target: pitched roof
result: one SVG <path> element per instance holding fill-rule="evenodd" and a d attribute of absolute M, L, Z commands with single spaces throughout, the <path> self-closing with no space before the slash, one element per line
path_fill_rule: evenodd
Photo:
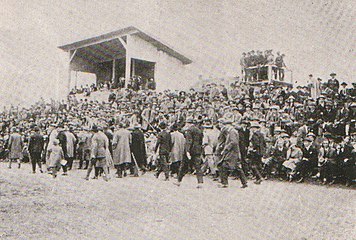
<path fill-rule="evenodd" d="M 174 49 L 156 38 L 149 35 L 135 27 L 131 26 L 116 31 L 110 32 L 105 34 L 90 38 L 79 41 L 64 45 L 57 47 L 65 51 L 68 51 L 88 47 L 97 44 L 103 43 L 127 35 L 136 35 L 155 46 L 159 50 L 166 52 L 169 55 L 178 59 L 184 64 L 189 64 L 193 62 L 191 60 L 175 50 Z"/>

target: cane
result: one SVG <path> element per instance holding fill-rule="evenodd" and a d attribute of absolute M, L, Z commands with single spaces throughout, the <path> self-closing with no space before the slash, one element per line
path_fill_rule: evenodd
<path fill-rule="evenodd" d="M 139 167 L 137 163 L 136 159 L 133 153 L 131 151 L 131 155 L 134 161 L 136 167 L 139 172 Z"/>

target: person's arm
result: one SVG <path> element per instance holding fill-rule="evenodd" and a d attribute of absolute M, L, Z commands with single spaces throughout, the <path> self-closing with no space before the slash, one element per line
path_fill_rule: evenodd
<path fill-rule="evenodd" d="M 186 142 L 185 145 L 185 149 L 187 153 L 190 153 L 192 147 L 193 141 L 191 131 L 187 130 L 185 133 Z"/>
<path fill-rule="evenodd" d="M 33 145 L 32 141 L 33 143 L 32 135 L 29 139 L 28 150 L 30 153 L 32 150 Z"/>
<path fill-rule="evenodd" d="M 97 141 L 96 136 L 93 136 L 92 140 L 91 141 L 91 157 L 92 159 L 95 158 L 95 154 L 97 150 Z"/>
<path fill-rule="evenodd" d="M 157 152 L 158 148 L 161 143 L 161 132 L 157 137 L 156 146 L 155 144 L 154 152 Z"/>

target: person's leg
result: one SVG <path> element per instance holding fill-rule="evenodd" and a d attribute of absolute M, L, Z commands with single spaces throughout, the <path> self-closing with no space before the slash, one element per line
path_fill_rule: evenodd
<path fill-rule="evenodd" d="M 259 169 L 260 168 L 259 164 L 260 165 L 258 162 L 258 158 L 257 160 L 253 160 L 252 165 L 251 167 L 254 174 L 256 178 L 256 182 L 254 183 L 258 184 L 261 183 L 262 179 L 262 176 Z"/>
<path fill-rule="evenodd" d="M 18 165 L 18 169 L 22 168 L 21 167 L 21 159 L 19 157 L 17 160 Z"/>
<path fill-rule="evenodd" d="M 165 180 L 169 180 L 169 172 L 168 161 L 168 157 L 170 156 L 166 155 L 162 155 L 162 168 L 164 169 L 162 169 L 165 175 Z"/>
<path fill-rule="evenodd" d="M 39 168 L 41 173 L 43 173 L 42 166 L 41 157 L 41 153 L 39 153 L 39 155 L 37 157 L 37 164 Z"/>
<path fill-rule="evenodd" d="M 158 162 L 157 160 L 157 166 L 156 170 L 157 170 L 155 174 L 155 177 L 158 178 L 159 178 L 160 173 L 163 171 L 163 164 L 162 162 L 164 157 L 162 156 L 164 155 L 159 155 L 158 160 L 157 158 Z"/>
<path fill-rule="evenodd" d="M 109 180 L 109 170 L 107 166 L 106 165 L 102 167 L 104 173 L 103 178 L 106 182 L 107 181 Z"/>
<path fill-rule="evenodd" d="M 52 172 L 53 179 L 54 178 L 58 177 L 57 176 L 57 167 L 51 167 L 49 168 Z"/>
<path fill-rule="evenodd" d="M 237 174 L 238 174 L 243 188 L 247 187 L 247 178 L 244 172 L 241 167 L 242 166 L 237 166 L 236 169 Z"/>
<path fill-rule="evenodd" d="M 227 187 L 228 185 L 228 169 L 225 163 L 223 163 L 225 162 L 221 163 L 218 167 L 220 175 L 221 183 L 224 186 L 222 187 Z"/>
<path fill-rule="evenodd" d="M 30 159 L 31 157 L 32 172 L 35 173 L 36 171 L 36 164 L 37 160 L 35 154 L 31 154 Z"/>
<path fill-rule="evenodd" d="M 81 148 L 79 151 L 78 149 L 78 154 L 79 164 L 78 169 L 82 169 L 85 156 L 84 152 Z"/>
<path fill-rule="evenodd" d="M 89 180 L 90 174 L 93 168 L 96 164 L 96 160 L 92 159 L 93 160 L 90 160 L 89 166 L 87 170 L 87 174 L 85 179 L 88 180 Z"/>
<path fill-rule="evenodd" d="M 69 157 L 68 160 L 67 164 L 68 168 L 68 170 L 71 170 L 72 168 L 73 163 L 74 159 L 73 157 Z"/>
<path fill-rule="evenodd" d="M 210 172 L 212 175 L 216 175 L 216 170 L 217 170 L 215 165 L 214 156 L 215 155 L 209 155 L 207 160 L 209 169 L 210 169 Z"/>
<path fill-rule="evenodd" d="M 189 164 L 187 159 L 186 159 L 182 160 L 182 161 L 179 168 L 178 175 L 178 182 L 181 182 L 187 170 L 188 164 Z"/>
<path fill-rule="evenodd" d="M 196 173 L 198 184 L 202 184 L 203 182 L 203 174 L 201 168 L 201 156 L 199 155 L 195 156 L 192 156 L 192 158 L 194 166 L 193 166 L 196 172 Z"/>

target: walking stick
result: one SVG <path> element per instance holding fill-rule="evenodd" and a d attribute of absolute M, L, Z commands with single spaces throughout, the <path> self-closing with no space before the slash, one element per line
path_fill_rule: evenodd
<path fill-rule="evenodd" d="M 137 163 L 136 159 L 133 153 L 131 151 L 131 155 L 134 161 L 136 167 L 139 172 L 139 167 Z"/>

